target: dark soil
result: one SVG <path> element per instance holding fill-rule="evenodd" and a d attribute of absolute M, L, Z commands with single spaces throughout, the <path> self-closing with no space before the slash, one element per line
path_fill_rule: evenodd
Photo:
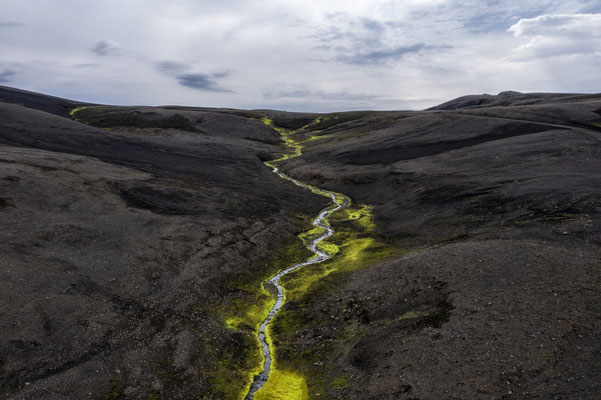
<path fill-rule="evenodd" d="M 509 93 L 461 98 L 424 112 L 354 112 L 330 114 L 297 138 L 324 136 L 305 143 L 304 156 L 287 161 L 283 169 L 294 177 L 349 195 L 355 203 L 372 205 L 376 224 L 374 236 L 400 250 L 387 261 L 345 274 L 331 274 L 303 298 L 285 305 L 282 314 L 302 328 L 276 339 L 281 359 L 305 369 L 312 399 L 598 399 L 601 371 L 601 133 L 598 129 L 601 96 Z M 224 310 L 249 296 L 238 282 L 260 282 L 272 272 L 304 226 L 302 215 L 314 215 L 329 202 L 275 176 L 262 162 L 283 151 L 277 133 L 257 120 L 267 114 L 280 126 L 296 130 L 317 118 L 318 114 L 178 107 L 89 107 L 71 119 L 68 111 L 85 104 L 8 88 L 0 88 L 0 280 L 0 393 L 7 399 L 74 399 L 225 398 L 219 378 L 236 381 L 255 342 L 251 332 L 229 330 L 222 319 Z"/>
<path fill-rule="evenodd" d="M 227 283 L 237 276 L 254 276 L 258 281 L 276 267 L 264 261 L 304 229 L 296 214 L 315 214 L 328 202 L 279 179 L 258 158 L 270 158 L 282 151 L 276 133 L 262 123 L 219 110 L 204 111 L 122 108 L 104 115 L 106 108 L 90 109 L 77 117 L 101 122 L 113 130 L 104 130 L 36 109 L 13 103 L 0 103 L 0 236 L 1 246 L 0 333 L 0 392 L 3 398 L 25 399 L 144 398 L 224 398 L 214 380 L 215 368 L 229 356 L 229 369 L 244 368 L 244 351 L 252 350 L 253 337 L 230 331 L 222 320 L 223 312 L 246 294 Z M 194 129 L 174 125 L 164 126 L 162 121 L 174 121 L 177 116 L 190 121 Z M 159 123 L 158 127 L 139 122 L 150 113 Z M 39 106 L 35 97 L 30 104 L 48 109 L 46 102 Z M 159 129 L 165 135 L 149 135 Z"/>
<path fill-rule="evenodd" d="M 308 293 L 305 300 L 285 309 L 288 318 L 312 316 L 304 329 L 280 346 L 291 346 L 302 364 L 310 359 L 312 376 L 327 377 L 313 388 L 320 398 L 387 399 L 480 398 L 595 399 L 601 389 L 601 309 L 597 303 L 601 292 L 601 134 L 589 124 L 597 122 L 601 96 L 569 96 L 569 103 L 557 102 L 565 95 L 528 95 L 533 106 L 513 106 L 510 102 L 503 107 L 405 113 L 375 113 L 316 133 L 324 138 L 306 143 L 305 156 L 288 161 L 284 169 L 293 176 L 351 196 L 355 202 L 374 205 L 378 234 L 401 247 L 408 254 L 339 278 L 337 284 Z"/>

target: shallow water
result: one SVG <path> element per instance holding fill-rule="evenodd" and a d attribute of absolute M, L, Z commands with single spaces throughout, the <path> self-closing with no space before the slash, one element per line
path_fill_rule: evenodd
<path fill-rule="evenodd" d="M 258 338 L 261 344 L 264 360 L 263 371 L 255 377 L 245 400 L 253 400 L 256 392 L 265 385 L 268 379 L 272 361 L 270 347 L 266 339 L 266 328 L 282 307 L 284 303 L 284 291 L 282 286 L 279 282 L 280 278 L 298 269 L 306 266 L 323 262 L 327 260 L 331 257 L 328 253 L 322 250 L 318 249 L 318 244 L 322 241 L 332 236 L 335 231 L 324 221 L 333 213 L 349 206 L 350 201 L 344 196 L 337 197 L 335 193 L 307 185 L 280 172 L 278 168 L 271 166 L 274 173 L 278 174 L 281 178 L 291 181 L 297 185 L 306 189 L 310 190 L 314 193 L 331 198 L 333 204 L 320 212 L 319 214 L 312 222 L 313 226 L 324 228 L 326 231 L 321 235 L 310 242 L 307 248 L 313 252 L 315 256 L 297 264 L 291 266 L 281 271 L 265 282 L 265 284 L 272 284 L 277 290 L 277 297 L 276 302 L 270 311 L 267 317 L 261 324 L 259 329 Z"/>

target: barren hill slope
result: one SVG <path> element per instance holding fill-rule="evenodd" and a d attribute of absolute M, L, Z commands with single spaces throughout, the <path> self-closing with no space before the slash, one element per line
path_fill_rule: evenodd
<path fill-rule="evenodd" d="M 106 399 L 129 398 L 230 399 L 241 391 L 256 360 L 256 341 L 251 327 L 230 328 L 226 316 L 256 301 L 263 280 L 290 262 L 308 254 L 296 236 L 328 201 L 279 178 L 263 163 L 284 150 L 277 132 L 260 121 L 269 117 L 277 128 L 300 129 L 294 136 L 304 154 L 281 164 L 284 171 L 297 179 L 350 196 L 354 204 L 366 205 L 373 216 L 372 239 L 393 249 L 384 261 L 329 275 L 307 287 L 305 293 L 286 305 L 274 326 L 280 362 L 306 378 L 310 398 L 328 399 L 535 398 L 596 399 L 601 387 L 601 231 L 601 95 L 509 94 L 461 98 L 426 111 L 368 112 L 314 114 L 180 107 L 122 107 L 89 105 L 1 87 L 0 96 L 0 261 L 3 286 L 0 290 L 0 392 L 6 398 Z M 68 117 L 72 108 L 90 106 L 76 113 L 77 122 Z M 334 229 L 350 229 L 351 223 L 333 222 Z"/>

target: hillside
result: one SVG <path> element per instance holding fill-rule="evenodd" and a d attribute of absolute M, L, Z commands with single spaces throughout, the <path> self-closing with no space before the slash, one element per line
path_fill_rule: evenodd
<path fill-rule="evenodd" d="M 601 95 L 500 93 L 496 96 L 465 96 L 425 111 L 363 112 L 316 114 L 182 107 L 124 107 L 91 105 L 0 86 L 0 258 L 3 285 L 0 291 L 0 389 L 7 399 L 240 398 L 258 365 L 254 307 L 270 298 L 260 284 L 276 272 L 311 255 L 296 236 L 310 229 L 310 222 L 329 201 L 280 178 L 262 163 L 285 151 L 278 130 L 295 130 L 290 136 L 303 155 L 281 162 L 283 172 L 308 184 L 349 196 L 356 209 L 332 220 L 338 254 L 311 273 L 300 284 L 290 277 L 288 299 L 272 328 L 279 366 L 303 378 L 310 399 L 559 398 L 595 399 L 601 388 L 601 235 Z"/>

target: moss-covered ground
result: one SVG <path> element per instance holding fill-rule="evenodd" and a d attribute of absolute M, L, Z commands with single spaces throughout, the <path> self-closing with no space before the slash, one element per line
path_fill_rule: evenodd
<path fill-rule="evenodd" d="M 346 207 L 331 215 L 326 222 L 334 228 L 335 234 L 326 241 L 320 242 L 319 247 L 330 255 L 331 259 L 323 263 L 309 265 L 281 278 L 285 293 L 285 305 L 266 330 L 267 341 L 270 345 L 273 359 L 268 381 L 255 395 L 256 400 L 277 399 L 288 400 L 309 398 L 312 391 L 319 392 L 324 384 L 344 388 L 346 380 L 343 376 L 336 376 L 328 382 L 313 373 L 312 364 L 319 361 L 314 354 L 296 354 L 293 349 L 295 344 L 288 342 L 298 330 L 305 329 L 311 325 L 314 316 L 302 314 L 303 303 L 311 300 L 315 294 L 332 290 L 340 277 L 357 269 L 380 261 L 399 251 L 375 237 L 371 206 L 353 204 L 344 194 L 334 193 L 337 201 L 345 203 Z M 223 319 L 228 327 L 244 334 L 247 339 L 252 336 L 254 344 L 244 362 L 246 369 L 244 375 L 237 374 L 239 380 L 246 376 L 246 383 L 242 385 L 227 379 L 217 378 L 222 390 L 232 398 L 243 399 L 248 391 L 254 376 L 261 372 L 264 361 L 257 336 L 260 325 L 275 303 L 275 296 L 262 283 L 277 272 L 312 256 L 305 246 L 313 239 L 323 233 L 323 229 L 309 225 L 310 219 L 306 216 L 307 231 L 299 235 L 299 241 L 287 244 L 288 248 L 278 250 L 270 266 L 259 276 L 239 276 L 228 283 L 244 293 L 229 309 L 223 311 Z M 264 164 L 274 168 L 288 159 L 302 155 L 303 144 L 324 137 L 313 135 L 315 128 L 323 124 L 323 119 L 318 118 L 295 131 L 276 126 L 269 118 L 263 118 L 262 122 L 276 130 L 281 136 L 287 149 L 280 157 Z M 281 174 L 288 179 L 318 195 L 329 197 L 331 193 Z M 229 376 L 227 369 L 235 366 L 224 359 L 223 368 L 215 372 L 220 376 Z"/>
<path fill-rule="evenodd" d="M 266 317 L 275 302 L 274 297 L 262 283 L 281 270 L 293 263 L 301 262 L 313 255 L 298 239 L 284 240 L 275 246 L 274 251 L 257 264 L 248 268 L 249 272 L 226 278 L 221 284 L 230 291 L 235 293 L 235 300 L 228 306 L 222 309 L 214 310 L 230 329 L 235 331 L 238 339 L 244 349 L 240 351 L 230 351 L 219 360 L 217 369 L 211 373 L 215 392 L 222 394 L 225 399 L 243 399 L 248 391 L 255 375 L 261 372 L 263 360 L 257 335 L 261 323 Z M 298 225 L 309 226 L 311 219 L 299 216 L 293 216 Z"/>

